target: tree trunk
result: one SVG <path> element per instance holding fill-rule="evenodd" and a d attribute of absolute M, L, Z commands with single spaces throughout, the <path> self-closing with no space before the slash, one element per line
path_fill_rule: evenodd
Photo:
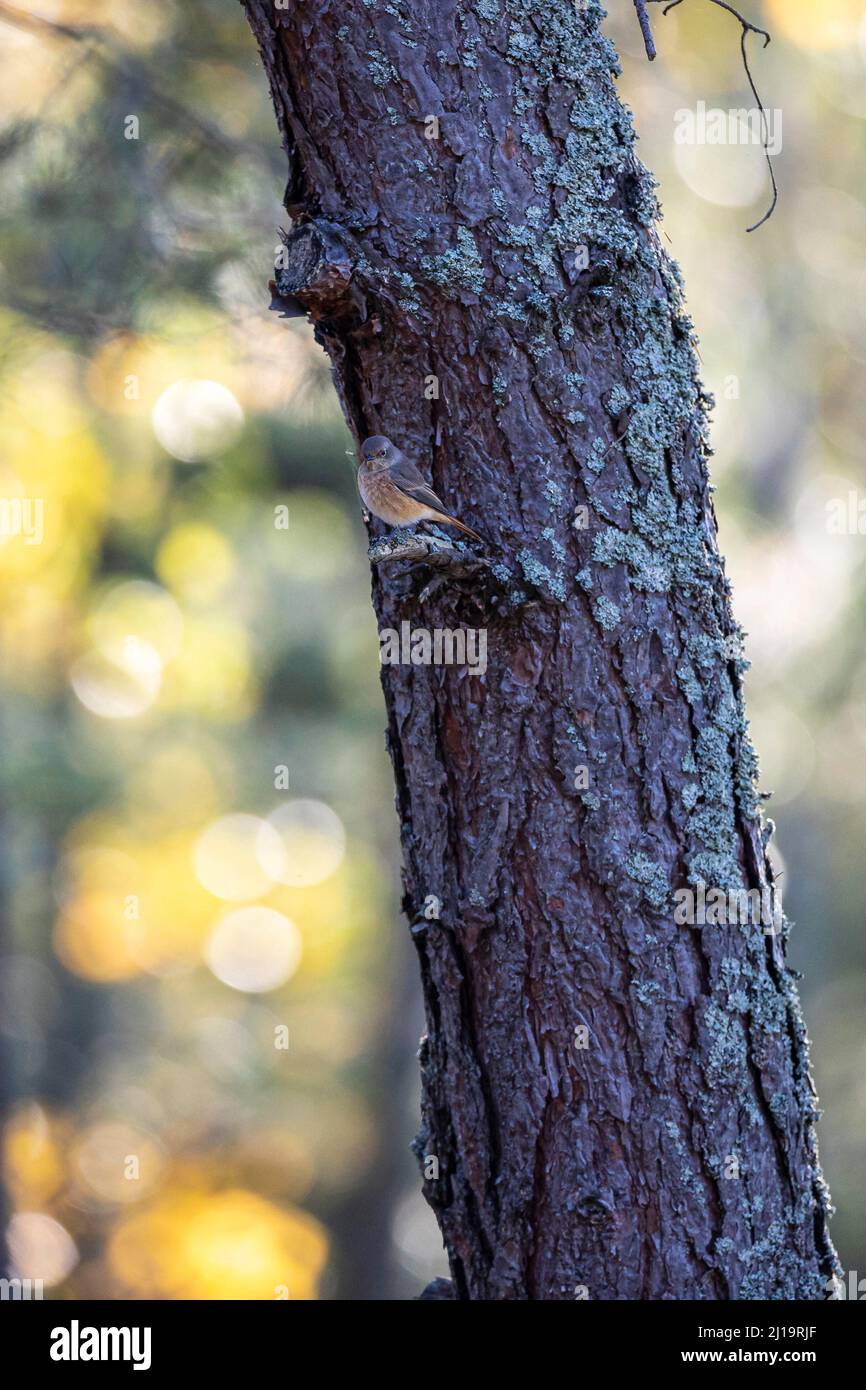
<path fill-rule="evenodd" d="M 600 31 L 601 8 L 558 0 L 299 0 L 281 9 L 266 0 L 243 0 L 263 57 L 291 168 L 285 203 L 295 223 L 277 279 L 278 303 L 312 316 L 355 439 L 386 433 L 416 462 L 453 513 L 485 534 L 481 565 L 390 561 L 374 568 L 373 598 L 381 630 L 485 629 L 488 669 L 419 663 L 382 667 L 404 857 L 405 908 L 418 947 L 429 1030 L 422 1045 L 423 1125 L 416 1147 L 449 1255 L 454 1299 L 822 1299 L 835 1264 L 814 1134 L 816 1109 L 795 986 L 785 963 L 786 927 L 680 923 L 681 890 L 773 889 L 740 685 L 744 668 L 708 490 L 707 408 L 677 270 L 660 247 L 653 179 L 635 158 L 630 121 L 615 92 L 616 55 Z"/>

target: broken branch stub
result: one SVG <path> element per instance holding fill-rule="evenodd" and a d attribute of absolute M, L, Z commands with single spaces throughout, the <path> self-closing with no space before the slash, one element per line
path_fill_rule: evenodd
<path fill-rule="evenodd" d="M 283 234 L 283 248 L 272 286 L 274 296 L 271 307 L 277 309 L 286 317 L 297 317 L 300 312 L 309 314 L 315 324 L 323 319 L 334 320 L 355 317 L 365 318 L 363 297 L 353 282 L 354 262 L 350 252 L 337 230 L 326 223 L 305 222 Z"/>

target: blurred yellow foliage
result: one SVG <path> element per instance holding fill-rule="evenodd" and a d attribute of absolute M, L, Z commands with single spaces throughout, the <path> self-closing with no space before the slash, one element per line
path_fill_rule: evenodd
<path fill-rule="evenodd" d="M 142 968 L 135 949 L 135 938 L 140 935 L 140 924 L 127 922 L 123 917 L 123 901 L 110 894 L 90 891 L 79 894 L 59 916 L 54 930 L 54 944 L 57 955 L 67 969 L 83 978 L 100 983 L 117 982 L 132 978 Z"/>
<path fill-rule="evenodd" d="M 359 845 L 320 882 L 306 888 L 275 885 L 254 858 L 254 841 L 226 839 L 233 825 L 269 826 L 253 817 L 235 816 L 213 822 L 206 832 L 212 837 L 225 826 L 214 867 L 223 877 L 211 883 L 202 856 L 210 842 L 194 829 L 173 829 L 171 813 L 162 821 L 152 801 L 142 815 L 119 823 L 99 817 L 81 819 L 71 833 L 64 862 L 65 886 L 54 934 L 55 949 L 66 967 L 83 978 L 104 983 L 128 980 L 142 972 L 159 973 L 199 963 L 202 949 L 225 912 L 221 899 L 260 900 L 295 924 L 303 941 L 302 974 L 325 977 L 341 966 L 350 947 L 374 928 L 382 886 L 382 870 Z M 141 770 L 138 784 L 159 799 L 169 799 L 177 770 L 189 766 L 203 804 L 216 795 L 206 766 L 183 749 L 163 750 L 159 766 Z M 230 874 L 230 892 L 223 888 L 224 875 Z"/>
<path fill-rule="evenodd" d="M 79 822 L 66 866 L 70 884 L 54 930 L 55 949 L 67 968 L 84 978 L 102 983 L 128 979 L 144 971 L 155 973 L 198 963 L 203 943 L 218 912 L 217 902 L 196 880 L 190 868 L 195 835 L 180 832 L 146 842 L 132 826 L 110 826 L 94 822 Z"/>
<path fill-rule="evenodd" d="M 214 721 L 239 724 L 250 717 L 257 704 L 257 684 L 253 671 L 250 644 L 246 629 L 232 618 L 208 614 L 189 616 L 185 624 L 183 644 L 177 656 L 166 668 L 160 701 L 164 708 L 194 712 Z"/>
<path fill-rule="evenodd" d="M 0 116 L 3 120 L 27 118 L 38 118 L 43 121 L 63 121 L 71 118 L 93 100 L 94 78 L 93 73 L 82 70 L 69 76 L 68 52 L 52 35 L 4 25 L 2 35 L 4 51 L 4 79 L 0 87 Z M 39 5 L 19 4 L 15 7 L 24 10 L 31 8 L 37 13 L 44 12 Z"/>
<path fill-rule="evenodd" d="M 191 522 L 177 526 L 168 533 L 158 548 L 155 563 L 157 572 L 169 589 L 183 601 L 193 604 L 210 604 L 218 598 L 234 575 L 235 560 L 230 542 L 214 527 L 204 523 Z"/>
<path fill-rule="evenodd" d="M 215 1193 L 179 1190 L 167 1193 L 146 1210 L 122 1221 L 109 1238 L 108 1259 L 114 1272 L 134 1297 L 235 1300 L 315 1300 L 329 1245 L 326 1231 L 316 1219 L 295 1208 L 283 1209 L 247 1191 L 238 1189 Z"/>
<path fill-rule="evenodd" d="M 286 914 L 300 930 L 303 940 L 304 952 L 299 976 L 315 978 L 327 976 L 345 964 L 347 954 L 356 946 L 359 938 L 374 930 L 379 921 L 378 914 L 383 892 L 383 872 L 372 856 L 361 845 L 353 844 L 341 865 L 325 880 L 311 887 L 279 887 L 268 899 L 269 904 Z"/>
<path fill-rule="evenodd" d="M 104 529 L 110 483 L 108 463 L 85 423 L 75 397 L 78 362 L 67 353 L 39 352 L 17 376 L 9 376 L 0 439 L 0 638 L 6 658 L 7 680 L 26 689 L 32 680 L 38 687 L 52 679 L 49 667 L 61 660 L 69 639 L 69 601 L 84 588 L 92 571 Z"/>
<path fill-rule="evenodd" d="M 166 31 L 170 16 L 161 12 L 158 6 L 143 7 L 134 0 L 16 0 L 15 9 L 65 25 L 81 26 L 94 33 L 100 29 L 118 32 L 127 42 L 143 47 L 152 44 Z M 57 41 L 47 29 L 43 35 L 36 29 L 33 40 L 45 48 Z"/>
<path fill-rule="evenodd" d="M 859 34 L 863 31 L 866 17 L 863 0 L 799 0 L 767 0 L 766 22 L 772 32 L 778 33 L 807 51 L 835 49 L 850 45 L 856 46 Z"/>
<path fill-rule="evenodd" d="M 127 333 L 107 338 L 93 354 L 87 374 L 87 384 L 94 402 L 106 412 L 133 418 L 148 417 L 161 394 L 180 380 L 205 378 L 223 381 L 237 394 L 234 376 L 234 358 L 227 327 L 222 319 L 202 307 L 191 310 L 179 303 L 165 306 L 160 337 Z"/>
<path fill-rule="evenodd" d="M 156 834 L 175 826 L 199 826 L 217 814 L 221 803 L 215 765 L 218 761 L 217 751 L 204 750 L 166 736 L 147 758 L 131 768 L 126 782 L 127 804 L 125 816 L 136 820 Z M 183 795 L 178 795 L 178 788 L 183 788 Z"/>
<path fill-rule="evenodd" d="M 65 1181 L 64 1155 L 69 1137 L 69 1122 L 47 1112 L 42 1106 L 30 1103 L 16 1109 L 6 1124 L 3 1137 L 4 1179 L 14 1203 L 19 1209 L 44 1205 L 60 1191 Z"/>

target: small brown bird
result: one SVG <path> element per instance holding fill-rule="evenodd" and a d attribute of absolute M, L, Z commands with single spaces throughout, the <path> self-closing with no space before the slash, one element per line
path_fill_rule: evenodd
<path fill-rule="evenodd" d="M 480 541 L 482 537 L 474 530 L 446 512 L 441 501 L 425 481 L 418 469 L 385 436 L 373 436 L 363 442 L 358 473 L 359 492 L 366 508 L 390 526 L 409 526 L 425 520 L 437 521 L 455 527 Z"/>

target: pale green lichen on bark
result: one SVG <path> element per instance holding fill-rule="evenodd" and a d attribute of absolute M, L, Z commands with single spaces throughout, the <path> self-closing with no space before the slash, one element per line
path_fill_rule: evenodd
<path fill-rule="evenodd" d="M 485 285 L 485 272 L 472 231 L 465 227 L 459 227 L 457 233 L 456 245 L 437 256 L 426 256 L 421 259 L 421 271 L 429 281 L 443 288 L 452 288 L 456 291 L 465 290 L 481 294 Z"/>
<path fill-rule="evenodd" d="M 505 13 L 510 19 L 507 55 L 516 68 L 517 116 L 520 94 L 536 96 L 554 82 L 570 82 L 576 93 L 563 153 L 538 131 L 522 130 L 521 144 L 533 162 L 534 185 L 558 208 L 549 226 L 494 221 L 494 235 L 522 258 L 524 285 L 540 292 L 554 255 L 586 244 L 591 264 L 610 267 L 610 298 L 626 327 L 625 344 L 629 379 L 637 383 L 642 398 L 634 401 L 626 383 L 615 382 L 606 402 L 608 413 L 619 416 L 630 407 L 623 447 L 638 476 L 649 479 L 645 494 L 631 502 L 631 531 L 605 527 L 593 542 L 592 560 L 606 568 L 622 563 L 635 590 L 663 592 L 674 586 L 696 598 L 706 591 L 705 612 L 717 612 L 713 598 L 724 581 L 718 555 L 707 543 L 704 521 L 694 506 L 674 495 L 679 468 L 667 464 L 690 427 L 706 443 L 706 400 L 698 376 L 692 326 L 683 308 L 681 277 L 645 232 L 659 215 L 652 178 L 632 161 L 634 134 L 610 78 L 619 70 L 613 50 L 598 28 L 604 11 L 593 2 L 581 13 L 548 0 L 505 0 Z M 710 635 L 697 670 L 687 658 L 680 664 L 688 699 L 715 714 L 714 727 L 694 749 L 699 777 L 688 829 L 705 847 L 693 856 L 693 869 L 721 883 L 743 882 L 735 848 L 737 807 L 753 816 L 755 760 L 750 748 L 741 703 L 734 695 L 720 655 L 725 633 L 721 626 Z M 608 632 L 618 626 L 619 606 L 603 594 L 594 605 L 596 616 Z M 616 205 L 616 179 L 632 167 L 637 172 L 630 206 Z M 593 473 L 603 469 L 607 443 L 594 439 L 584 465 Z M 733 775 L 729 744 L 734 739 L 744 749 Z M 528 311 L 500 300 L 498 310 L 513 318 Z M 562 311 L 555 297 L 550 297 L 554 326 Z M 585 587 L 592 580 L 584 569 L 579 582 Z M 522 556 L 524 571 L 534 567 Z M 659 275 L 666 291 L 658 295 Z"/>

